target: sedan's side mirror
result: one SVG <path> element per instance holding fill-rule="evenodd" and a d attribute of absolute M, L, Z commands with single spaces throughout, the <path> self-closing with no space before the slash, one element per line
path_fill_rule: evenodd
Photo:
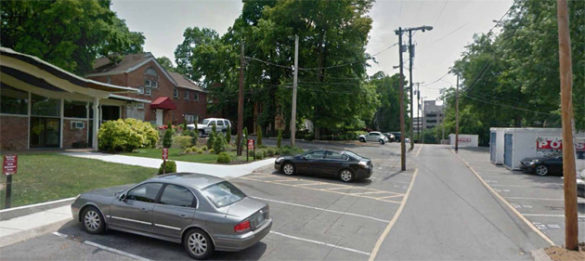
<path fill-rule="evenodd" d="M 118 200 L 122 201 L 126 201 L 126 193 L 122 193 L 118 195 Z"/>

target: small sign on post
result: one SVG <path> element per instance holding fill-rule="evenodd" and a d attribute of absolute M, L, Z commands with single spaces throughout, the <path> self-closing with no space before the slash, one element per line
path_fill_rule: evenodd
<path fill-rule="evenodd" d="M 11 207 L 11 195 L 12 175 L 13 175 L 17 173 L 18 159 L 17 155 L 4 155 L 3 160 L 3 164 L 2 171 L 3 169 L 3 174 L 6 175 L 6 187 L 5 202 L 5 206 L 4 208 L 6 209 Z"/>
<path fill-rule="evenodd" d="M 166 161 L 168 158 L 168 148 L 163 148 L 162 151 L 163 167 L 163 174 L 166 174 Z"/>

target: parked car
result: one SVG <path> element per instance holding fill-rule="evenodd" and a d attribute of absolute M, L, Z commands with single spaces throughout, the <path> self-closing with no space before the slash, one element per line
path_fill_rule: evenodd
<path fill-rule="evenodd" d="M 99 189 L 79 195 L 71 206 L 74 220 L 81 222 L 85 230 L 90 233 L 101 233 L 108 229 L 128 232 L 182 244 L 189 255 L 196 259 L 206 259 L 216 250 L 225 251 L 238 251 L 252 246 L 269 233 L 272 223 L 269 213 L 269 206 L 265 203 L 248 197 L 234 185 L 220 178 L 207 175 L 188 173 L 176 173 L 152 178 L 135 185 Z"/>
<path fill-rule="evenodd" d="M 562 156 L 554 155 L 555 156 L 534 157 L 521 160 L 521 169 L 526 172 L 535 173 L 541 176 L 545 176 L 551 174 L 562 174 L 563 165 L 563 161 Z"/>
<path fill-rule="evenodd" d="M 388 138 L 389 142 L 393 142 L 396 138 L 395 135 L 389 132 L 385 132 L 387 133 L 382 133 Z"/>
<path fill-rule="evenodd" d="M 579 197 L 585 198 L 585 169 L 583 169 L 577 177 L 577 193 Z"/>
<path fill-rule="evenodd" d="M 340 152 L 328 150 L 316 150 L 293 156 L 288 156 L 280 157 L 275 160 L 275 169 L 280 171 L 289 176 L 298 173 L 320 176 L 324 176 L 338 178 L 344 182 L 368 178 L 371 176 L 373 168 L 371 160 L 350 151 L 342 151 Z"/>
<path fill-rule="evenodd" d="M 396 142 L 400 142 L 401 140 L 401 133 L 399 132 L 391 132 L 394 136 L 395 137 L 394 141 Z"/>
<path fill-rule="evenodd" d="M 361 135 L 359 136 L 359 140 L 362 142 L 367 142 L 369 141 L 378 142 L 383 145 L 384 144 L 389 141 L 388 137 L 387 137 L 383 134 L 380 132 L 374 131 L 376 132 L 370 132 L 366 135 Z"/>
<path fill-rule="evenodd" d="M 197 129 L 200 135 L 207 135 L 211 133 L 213 124 L 217 125 L 216 126 L 216 131 L 219 132 L 227 132 L 228 127 L 230 127 L 230 129 L 233 129 L 230 121 L 226 119 L 220 118 L 208 118 L 203 120 L 200 124 L 194 125 L 196 124 L 189 124 L 188 123 L 187 128 L 191 130 Z"/>

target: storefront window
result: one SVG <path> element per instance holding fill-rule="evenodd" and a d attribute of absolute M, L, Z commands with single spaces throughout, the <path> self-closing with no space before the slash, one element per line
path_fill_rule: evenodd
<path fill-rule="evenodd" d="M 17 114 L 24 114 L 24 115 L 28 114 L 28 93 L 5 85 L 1 85 L 0 90 L 0 113 Z"/>
<path fill-rule="evenodd" d="M 37 116 L 53 116 L 57 117 L 60 116 L 60 100 L 56 99 L 53 99 L 46 97 L 34 94 L 31 95 L 32 105 L 31 110 L 31 114 Z"/>
<path fill-rule="evenodd" d="M 87 106 L 86 108 L 87 103 L 85 102 L 75 101 L 65 100 L 64 103 L 64 115 L 65 117 L 78 118 L 86 118 L 87 116 Z"/>

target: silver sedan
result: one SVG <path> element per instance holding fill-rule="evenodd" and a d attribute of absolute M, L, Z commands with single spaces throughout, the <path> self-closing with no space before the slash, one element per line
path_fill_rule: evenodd
<path fill-rule="evenodd" d="M 238 251 L 252 246 L 269 233 L 272 223 L 269 213 L 269 208 L 266 203 L 250 198 L 229 182 L 214 176 L 188 173 L 176 173 L 152 178 L 133 186 L 121 186 L 96 190 L 79 195 L 71 206 L 74 219 L 82 223 L 85 230 L 90 233 L 102 233 L 107 229 L 123 231 L 183 244 L 189 255 L 196 259 L 204 259 L 210 256 L 214 250 L 223 251 Z"/>

